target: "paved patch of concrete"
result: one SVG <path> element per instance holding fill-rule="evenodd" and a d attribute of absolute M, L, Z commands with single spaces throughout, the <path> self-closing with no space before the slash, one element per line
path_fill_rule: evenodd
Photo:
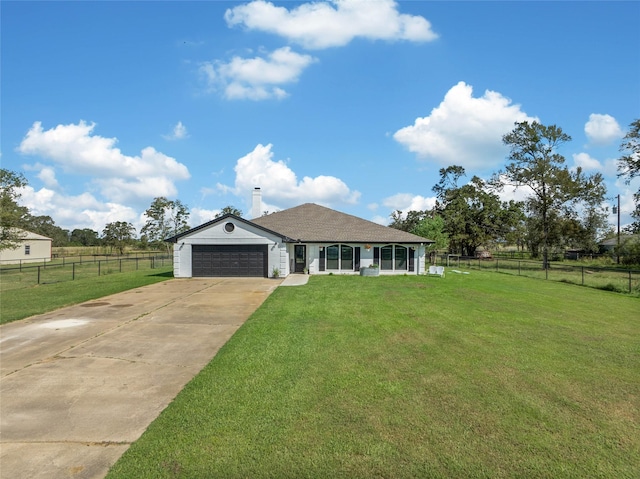
<path fill-rule="evenodd" d="M 281 286 L 299 286 L 307 284 L 309 279 L 309 275 L 305 274 L 290 274 L 282 282 Z"/>
<path fill-rule="evenodd" d="M 0 326 L 0 479 L 102 478 L 132 442 L 136 440 L 185 385 L 210 361 L 219 349 L 282 281 L 256 278 L 207 279 L 177 279 L 114 295 Z"/>

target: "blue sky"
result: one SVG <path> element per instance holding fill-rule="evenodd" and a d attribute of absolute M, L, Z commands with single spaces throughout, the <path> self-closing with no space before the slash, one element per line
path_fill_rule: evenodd
<path fill-rule="evenodd" d="M 23 172 L 29 182 L 20 201 L 36 215 L 50 215 L 62 228 L 92 228 L 100 232 L 108 221 L 131 221 L 139 230 L 145 210 L 158 195 L 178 199 L 190 207 L 192 227 L 209 220 L 224 206 L 233 205 L 250 217 L 252 188 L 262 187 L 264 210 L 274 211 L 310 201 L 387 225 L 391 211 L 431 208 L 439 169 L 454 164 L 465 167 L 469 179 L 474 175 L 486 178 L 504 166 L 507 152 L 500 140 L 516 121 L 534 120 L 559 126 L 574 139 L 562 151 L 570 167 L 581 166 L 588 173 L 603 172 L 610 197 L 621 194 L 622 224 L 628 223 L 638 182 L 627 185 L 615 176 L 619 144 L 630 123 L 640 116 L 640 2 L 449 2 L 344 0 L 340 2 L 2 2 L 1 167 Z"/>

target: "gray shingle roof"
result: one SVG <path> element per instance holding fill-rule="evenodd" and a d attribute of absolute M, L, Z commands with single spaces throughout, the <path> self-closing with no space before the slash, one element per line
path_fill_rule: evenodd
<path fill-rule="evenodd" d="M 251 220 L 251 222 L 269 230 L 279 233 L 295 240 L 299 239 L 303 242 L 341 242 L 364 243 L 431 243 L 432 241 L 416 235 L 382 225 L 311 203 L 307 203 L 302 205 Z"/>

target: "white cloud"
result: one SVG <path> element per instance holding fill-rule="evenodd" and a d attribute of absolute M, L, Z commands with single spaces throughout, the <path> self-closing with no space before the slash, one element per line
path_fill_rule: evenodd
<path fill-rule="evenodd" d="M 436 201 L 436 197 L 425 197 L 418 195 L 413 195 L 406 193 L 401 193 L 385 198 L 383 201 L 383 205 L 389 208 L 393 211 L 401 210 L 405 216 L 408 211 L 418 211 L 431 210 L 435 205 Z"/>
<path fill-rule="evenodd" d="M 36 177 L 40 179 L 46 187 L 54 190 L 59 189 L 60 186 L 56 176 L 56 172 L 54 168 L 49 166 L 44 165 L 40 163 L 38 163 L 31 165 L 26 164 L 22 167 L 27 171 L 33 171 L 37 172 Z"/>
<path fill-rule="evenodd" d="M 89 176 L 108 200 L 117 203 L 128 201 L 140 201 L 159 196 L 174 196 L 177 192 L 175 181 L 188 179 L 190 175 L 185 165 L 151 147 L 144 148 L 139 156 L 124 155 L 116 146 L 117 138 L 106 138 L 92 134 L 96 124 L 81 121 L 77 124 L 61 125 L 45 131 L 40 122 L 35 122 L 18 147 L 18 151 L 25 155 L 35 155 L 60 165 L 66 173 Z M 45 180 L 51 180 L 51 171 L 45 174 Z"/>
<path fill-rule="evenodd" d="M 171 133 L 163 136 L 164 139 L 169 140 L 179 140 L 187 138 L 189 136 L 186 128 L 180 120 L 174 127 Z"/>
<path fill-rule="evenodd" d="M 415 119 L 414 124 L 398 130 L 394 135 L 394 139 L 425 160 L 429 160 L 444 166 L 459 165 L 468 169 L 495 167 L 503 162 L 508 151 L 502 143 L 502 136 L 513 130 L 515 121 L 537 121 L 537 118 L 531 117 L 522 111 L 520 105 L 513 105 L 511 100 L 496 92 L 487 90 L 482 97 L 474 99 L 472 86 L 460 82 L 448 91 L 440 105 L 432 110 L 429 116 Z"/>
<path fill-rule="evenodd" d="M 582 152 L 583 153 L 573 154 L 574 165 L 577 167 L 582 167 L 583 171 L 596 170 L 602 170 L 602 164 L 598 160 L 593 158 L 589 154 Z"/>
<path fill-rule="evenodd" d="M 29 208 L 31 214 L 38 216 L 43 215 L 51 216 L 59 227 L 71 230 L 89 228 L 101 234 L 104 227 L 107 223 L 117 221 L 125 221 L 132 222 L 138 231 L 142 225 L 138 220 L 138 216 L 133 209 L 120 203 L 108 202 L 101 202 L 89 193 L 85 192 L 79 195 L 64 195 L 46 187 L 36 190 L 30 186 L 21 189 L 22 196 L 19 203 Z"/>
<path fill-rule="evenodd" d="M 342 204 L 355 204 L 360 196 L 359 192 L 351 190 L 341 179 L 331 176 L 304 177 L 300 180 L 284 161 L 274 161 L 271 143 L 265 146 L 258 144 L 253 151 L 238 160 L 235 167 L 236 177 L 234 187 L 218 184 L 218 190 L 225 192 L 231 192 L 236 195 L 244 197 L 249 194 L 256 186 L 261 188 L 263 197 L 273 203 L 268 205 L 263 204 L 263 209 L 274 210 L 298 205 L 303 203 L 312 202 L 327 206 Z"/>
<path fill-rule="evenodd" d="M 363 0 L 342 0 L 306 3 L 289 10 L 285 7 L 276 7 L 272 3 L 261 0 L 258 0 L 226 10 L 225 19 L 229 27 L 243 26 L 249 30 L 257 30 L 275 34 L 302 45 L 309 49 L 320 49 L 345 45 L 358 37 L 374 40 L 426 42 L 434 40 L 439 36 L 432 31 L 430 23 L 424 17 L 398 13 L 397 3 L 392 0 L 367 1 Z"/>
<path fill-rule="evenodd" d="M 588 121 L 585 125 L 584 130 L 590 142 L 597 145 L 604 145 L 609 144 L 623 137 L 624 133 L 615 118 L 607 114 L 591 114 Z"/>
<path fill-rule="evenodd" d="M 280 99 L 285 98 L 289 94 L 280 86 L 296 82 L 306 67 L 317 60 L 311 56 L 295 53 L 288 47 L 284 47 L 269 53 L 266 57 L 242 58 L 237 56 L 232 58 L 228 63 L 218 61 L 205 63 L 200 66 L 200 71 L 204 76 L 210 89 L 215 91 L 222 90 L 226 99 L 248 99 L 257 101 L 275 98 Z"/>
<path fill-rule="evenodd" d="M 504 202 L 508 202 L 512 200 L 518 202 L 525 202 L 532 194 L 531 189 L 525 186 L 519 187 L 505 186 L 501 191 L 497 191 L 500 201 Z"/>
<path fill-rule="evenodd" d="M 221 210 L 211 210 L 195 207 L 190 209 L 190 214 L 188 222 L 191 227 L 195 227 L 208 222 L 212 220 L 219 214 Z"/>
<path fill-rule="evenodd" d="M 37 175 L 40 180 L 49 188 L 55 189 L 59 188 L 59 184 L 56 178 L 55 170 L 50 167 L 43 167 Z"/>

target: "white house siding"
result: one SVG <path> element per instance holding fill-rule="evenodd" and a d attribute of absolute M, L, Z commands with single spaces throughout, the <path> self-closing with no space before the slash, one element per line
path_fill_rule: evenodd
<path fill-rule="evenodd" d="M 191 234 L 181 237 L 174 245 L 174 277 L 192 277 L 192 245 L 268 245 L 268 275 L 271 276 L 274 268 L 278 268 L 281 276 L 289 275 L 287 249 L 279 236 L 268 234 L 263 230 L 252 226 L 244 222 L 230 219 L 196 231 Z M 224 231 L 226 223 L 232 223 L 235 227 L 232 233 Z"/>
<path fill-rule="evenodd" d="M 0 251 L 0 264 L 14 264 L 49 261 L 51 260 L 52 239 L 33 233 L 28 232 L 25 237 L 21 242 L 20 246 L 14 249 L 9 249 Z M 24 254 L 27 246 L 29 250 L 29 254 Z"/>

